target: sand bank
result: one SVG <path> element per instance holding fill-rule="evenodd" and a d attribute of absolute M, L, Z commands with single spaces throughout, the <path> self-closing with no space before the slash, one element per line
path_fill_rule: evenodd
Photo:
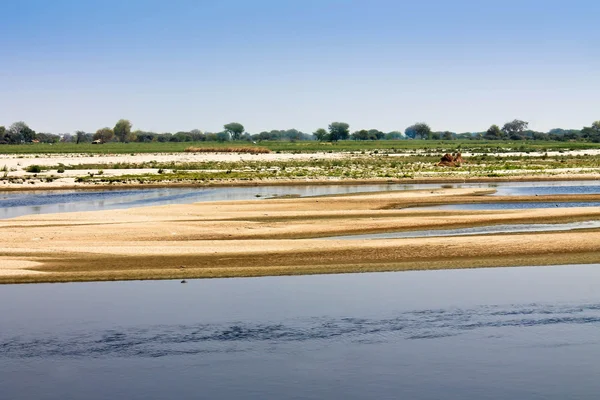
<path fill-rule="evenodd" d="M 443 203 L 497 201 L 504 198 L 487 196 L 491 191 L 472 189 L 441 189 L 256 201 L 231 201 L 149 207 L 120 210 L 27 216 L 0 221 L 0 231 L 4 239 L 0 246 L 0 268 L 6 272 L 0 275 L 0 283 L 99 280 L 217 277 L 449 268 L 600 262 L 600 231 L 592 230 L 584 231 L 435 238 L 359 240 L 320 240 L 315 238 L 352 234 L 474 226 L 509 223 L 557 223 L 600 219 L 600 207 L 444 212 L 432 210 L 412 210 L 411 206 Z M 599 201 L 600 195 L 515 196 L 514 201 Z"/>

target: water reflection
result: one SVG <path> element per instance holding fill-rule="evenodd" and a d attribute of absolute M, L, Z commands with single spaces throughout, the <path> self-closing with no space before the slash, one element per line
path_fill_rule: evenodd
<path fill-rule="evenodd" d="M 288 186 L 234 187 L 208 188 L 175 188 L 114 190 L 110 189 L 87 191 L 64 190 L 60 191 L 0 192 L 0 218 L 9 218 L 28 214 L 85 211 L 157 205 L 189 203 L 205 201 L 236 200 L 255 200 L 286 195 L 313 196 L 331 194 L 346 194 L 364 192 L 445 188 L 466 188 L 497 189 L 496 195 L 505 196 L 515 195 L 574 194 L 585 194 L 600 193 L 600 184 L 596 181 L 567 182 L 521 182 L 442 184 L 389 184 L 367 185 L 322 185 Z"/>
<path fill-rule="evenodd" d="M 437 229 L 412 231 L 379 233 L 373 234 L 349 235 L 329 237 L 323 239 L 377 239 L 407 238 L 428 237 L 458 236 L 473 235 L 483 235 L 488 234 L 511 233 L 538 232 L 565 231 L 600 228 L 600 221 L 582 221 L 580 222 L 549 224 L 514 224 L 492 225 L 476 227 L 451 229 Z"/>
<path fill-rule="evenodd" d="M 600 202 L 500 202 L 496 203 L 479 203 L 457 204 L 451 204 L 435 206 L 413 207 L 412 210 L 504 210 L 527 209 L 550 208 L 563 208 L 586 207 L 600 207 Z"/>

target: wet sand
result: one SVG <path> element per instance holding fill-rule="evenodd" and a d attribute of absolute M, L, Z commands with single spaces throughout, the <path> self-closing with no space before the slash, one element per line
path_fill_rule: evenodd
<path fill-rule="evenodd" d="M 492 191 L 479 189 L 436 189 L 303 198 L 216 202 L 148 207 L 119 210 L 59 214 L 33 215 L 0 221 L 0 231 L 4 240 L 0 244 L 0 283 L 52 282 L 139 279 L 176 279 L 400 270 L 587 263 L 600 262 L 600 230 L 429 238 L 358 240 L 318 240 L 322 237 L 407 230 L 441 229 L 512 223 L 562 223 L 600 219 L 600 207 L 478 211 L 458 211 L 412 210 L 413 206 L 461 202 L 514 201 L 600 201 L 600 195 L 573 195 L 490 197 Z"/>

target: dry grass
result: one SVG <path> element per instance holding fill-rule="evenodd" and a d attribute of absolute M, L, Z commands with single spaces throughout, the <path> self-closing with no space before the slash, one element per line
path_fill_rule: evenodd
<path fill-rule="evenodd" d="M 271 153 L 270 149 L 262 147 L 189 147 L 184 150 L 185 152 L 200 153 L 233 153 L 256 154 L 262 154 Z"/>

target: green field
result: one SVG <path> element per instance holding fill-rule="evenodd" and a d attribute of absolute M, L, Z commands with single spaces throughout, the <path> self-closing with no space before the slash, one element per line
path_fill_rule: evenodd
<path fill-rule="evenodd" d="M 480 141 L 462 140 L 442 141 L 420 140 L 382 140 L 378 141 L 342 141 L 335 143 L 311 141 L 290 142 L 274 141 L 266 141 L 256 144 L 250 144 L 246 142 L 170 142 L 162 143 L 158 142 L 144 143 L 109 143 L 98 145 L 93 145 L 89 143 L 76 144 L 72 143 L 5 145 L 0 145 L 0 154 L 29 154 L 62 153 L 115 154 L 138 153 L 165 153 L 182 152 L 189 147 L 199 147 L 222 148 L 241 146 L 246 147 L 250 146 L 265 147 L 275 152 L 303 153 L 314 152 L 354 152 L 382 150 L 389 152 L 402 152 L 413 150 L 428 150 L 434 152 L 445 152 L 458 151 L 482 153 L 488 153 L 514 151 L 544 151 L 589 149 L 600 148 L 600 143 L 541 141 Z"/>

